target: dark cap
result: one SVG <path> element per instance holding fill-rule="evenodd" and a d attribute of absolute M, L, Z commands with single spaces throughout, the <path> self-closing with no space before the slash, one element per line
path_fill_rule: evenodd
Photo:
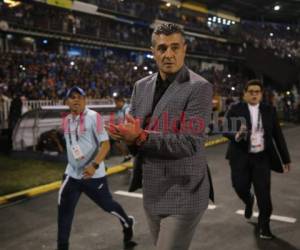
<path fill-rule="evenodd" d="M 125 101 L 125 97 L 122 95 L 118 95 L 113 97 L 115 101 Z"/>
<path fill-rule="evenodd" d="M 85 96 L 86 95 L 84 90 L 81 88 L 77 86 L 74 86 L 68 90 L 66 94 L 66 99 L 69 98 L 72 93 L 75 92 L 79 93 L 81 96 Z"/>

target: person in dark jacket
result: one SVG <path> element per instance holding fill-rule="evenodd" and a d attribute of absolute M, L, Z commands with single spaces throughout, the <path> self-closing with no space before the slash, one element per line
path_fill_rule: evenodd
<path fill-rule="evenodd" d="M 272 239 L 273 237 L 270 228 L 270 217 L 272 212 L 270 170 L 274 170 L 278 172 L 290 172 L 291 162 L 286 143 L 279 124 L 275 108 L 261 102 L 263 94 L 263 84 L 258 80 L 251 80 L 246 85 L 244 91 L 244 101 L 232 105 L 225 116 L 227 128 L 224 134 L 230 141 L 226 157 L 229 161 L 233 187 L 239 197 L 245 204 L 245 218 L 250 219 L 252 215 L 254 202 L 254 196 L 251 192 L 251 186 L 253 185 L 259 211 L 259 217 L 258 221 L 259 231 L 259 237 L 263 239 Z"/>

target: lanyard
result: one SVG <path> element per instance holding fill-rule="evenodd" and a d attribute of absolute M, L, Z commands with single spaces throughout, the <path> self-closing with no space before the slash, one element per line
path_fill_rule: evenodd
<path fill-rule="evenodd" d="M 80 133 L 83 133 L 84 129 L 84 114 L 80 114 L 79 122 L 78 120 L 77 123 L 75 130 L 76 142 L 80 141 L 79 140 L 79 138 L 78 129 L 80 124 Z M 70 120 L 68 122 L 68 135 L 70 144 L 71 146 L 73 142 L 72 139 L 71 133 Z"/>
<path fill-rule="evenodd" d="M 70 121 L 68 124 L 68 133 L 70 145 L 72 145 L 72 138 L 71 134 Z M 77 122 L 77 127 L 76 125 L 75 132 L 76 139 L 77 143 L 79 141 L 79 137 L 78 132 L 79 122 Z"/>
<path fill-rule="evenodd" d="M 260 131 L 261 127 L 262 129 L 261 118 L 261 114 L 259 110 L 258 114 L 258 118 L 257 127 L 257 131 Z"/>

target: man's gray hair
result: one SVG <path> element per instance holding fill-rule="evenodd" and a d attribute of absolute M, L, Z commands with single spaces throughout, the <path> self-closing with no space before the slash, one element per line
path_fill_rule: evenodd
<path fill-rule="evenodd" d="M 167 36 L 178 33 L 179 35 L 180 33 L 183 38 L 183 39 L 185 43 L 185 38 L 183 29 L 178 25 L 177 24 L 169 23 L 165 23 L 158 25 L 154 30 L 152 34 L 151 41 L 153 47 L 155 44 L 155 36 L 160 35 L 165 35 Z"/>

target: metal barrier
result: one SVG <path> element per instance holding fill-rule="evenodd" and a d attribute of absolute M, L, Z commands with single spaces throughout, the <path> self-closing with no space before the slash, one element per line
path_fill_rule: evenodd
<path fill-rule="evenodd" d="M 28 101 L 24 101 L 23 104 L 23 105 L 27 110 L 31 110 L 39 108 L 43 106 L 51 106 L 64 105 L 64 101 L 62 100 L 32 100 Z M 86 99 L 87 105 L 97 105 L 110 104 L 114 104 L 113 100 L 111 99 Z"/>
<path fill-rule="evenodd" d="M 43 106 L 50 106 L 63 105 L 63 101 L 61 100 L 32 100 L 28 101 L 24 101 L 23 104 L 23 105 L 26 110 L 30 110 L 37 109 Z"/>

